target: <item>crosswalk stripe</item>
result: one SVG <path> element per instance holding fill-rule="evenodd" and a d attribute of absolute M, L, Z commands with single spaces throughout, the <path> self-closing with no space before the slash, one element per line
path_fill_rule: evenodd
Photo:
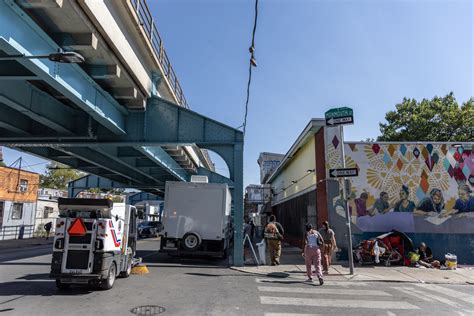
<path fill-rule="evenodd" d="M 382 291 L 374 290 L 362 290 L 334 289 L 319 287 L 294 288 L 292 287 L 275 287 L 259 286 L 258 290 L 262 292 L 267 292 L 290 293 L 303 293 L 314 294 L 312 293 L 321 294 L 348 295 L 356 295 L 379 296 L 393 296 L 390 294 Z"/>
<path fill-rule="evenodd" d="M 416 310 L 420 308 L 407 302 L 399 301 L 390 301 L 368 300 L 354 300 L 332 299 L 297 298 L 289 297 L 281 297 L 261 296 L 260 298 L 261 304 L 274 305 L 282 305 L 305 306 L 333 307 L 338 308 L 356 308 L 379 309 L 389 309 Z"/>
<path fill-rule="evenodd" d="M 433 298 L 427 297 L 416 292 L 412 291 L 412 289 L 408 287 L 391 287 L 394 289 L 403 292 L 413 294 L 411 295 L 415 296 L 424 301 L 430 302 L 434 302 Z"/>
<path fill-rule="evenodd" d="M 276 279 L 261 278 L 257 278 L 254 280 L 258 283 L 304 283 L 304 278 L 296 279 L 294 278 L 291 279 L 287 278 L 283 279 L 274 278 Z M 356 287 L 363 286 L 368 286 L 368 284 L 364 282 L 352 281 L 353 282 L 343 281 L 326 281 L 325 279 L 325 286 L 352 286 Z"/>
<path fill-rule="evenodd" d="M 440 293 L 453 298 L 459 299 L 471 304 L 474 304 L 474 296 L 458 291 L 443 287 L 441 287 L 436 285 L 428 284 L 416 284 L 416 286 L 424 288 L 424 289 Z"/>
<path fill-rule="evenodd" d="M 319 314 L 310 314 L 292 313 L 264 313 L 264 316 L 322 316 Z"/>
<path fill-rule="evenodd" d="M 461 308 L 462 307 L 458 304 L 450 300 L 428 292 L 424 291 L 417 290 L 413 288 L 407 287 L 403 287 L 404 291 L 408 291 L 417 296 L 423 296 L 443 303 L 450 306 L 457 308 Z"/>

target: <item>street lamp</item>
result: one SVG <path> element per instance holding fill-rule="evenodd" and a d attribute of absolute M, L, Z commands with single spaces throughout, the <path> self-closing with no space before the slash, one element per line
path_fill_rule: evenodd
<path fill-rule="evenodd" d="M 59 51 L 58 52 L 46 55 L 27 55 L 23 54 L 6 56 L 4 57 L 0 57 L 0 61 L 10 60 L 14 60 L 23 58 L 28 59 L 49 59 L 50 61 L 62 63 L 81 63 L 85 62 L 85 58 L 81 55 L 75 52 L 71 51 L 67 52 Z"/>

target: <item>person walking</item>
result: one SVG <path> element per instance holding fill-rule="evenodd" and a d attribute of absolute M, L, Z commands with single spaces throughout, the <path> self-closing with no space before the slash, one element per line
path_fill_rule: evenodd
<path fill-rule="evenodd" d="M 305 258 L 306 272 L 308 277 L 307 282 L 313 282 L 313 272 L 312 267 L 314 264 L 316 276 L 318 277 L 320 286 L 324 284 L 321 266 L 321 251 L 319 247 L 323 245 L 323 241 L 322 237 L 317 230 L 314 230 L 312 225 L 308 223 L 306 226 L 306 230 L 305 235 L 303 241 L 303 247 L 304 251 L 301 255 Z"/>
<path fill-rule="evenodd" d="M 44 228 L 46 232 L 46 240 L 50 239 L 49 238 L 50 233 L 52 226 L 52 222 L 49 222 L 45 224 L 44 227 Z"/>
<path fill-rule="evenodd" d="M 322 237 L 324 242 L 323 249 L 323 273 L 328 274 L 329 272 L 329 268 L 332 262 L 332 257 L 333 253 L 337 247 L 335 236 L 335 234 L 333 230 L 329 228 L 329 224 L 328 221 L 324 221 L 326 222 L 323 222 L 323 226 L 319 231 L 319 232 Z"/>
<path fill-rule="evenodd" d="M 267 242 L 267 246 L 269 250 L 271 261 L 272 266 L 280 264 L 281 250 L 281 241 L 283 240 L 284 230 L 281 224 L 276 221 L 276 217 L 273 215 L 271 215 L 269 221 L 265 227 L 265 231 L 264 236 Z"/>

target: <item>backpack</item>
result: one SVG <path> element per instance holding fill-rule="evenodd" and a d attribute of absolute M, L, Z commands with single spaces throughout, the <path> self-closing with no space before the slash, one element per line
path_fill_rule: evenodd
<path fill-rule="evenodd" d="M 273 223 L 268 223 L 265 228 L 265 232 L 264 237 L 267 239 L 273 239 L 282 240 L 283 238 L 281 234 L 279 232 L 275 224 Z"/>

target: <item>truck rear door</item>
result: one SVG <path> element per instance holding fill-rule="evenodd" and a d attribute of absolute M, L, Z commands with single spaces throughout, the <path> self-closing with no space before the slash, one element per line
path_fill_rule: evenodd
<path fill-rule="evenodd" d="M 87 274 L 92 272 L 93 266 L 95 241 L 96 239 L 97 223 L 96 219 L 68 218 L 66 222 L 66 226 L 65 243 L 64 248 L 65 250 L 63 259 L 61 272 L 67 274 Z"/>

